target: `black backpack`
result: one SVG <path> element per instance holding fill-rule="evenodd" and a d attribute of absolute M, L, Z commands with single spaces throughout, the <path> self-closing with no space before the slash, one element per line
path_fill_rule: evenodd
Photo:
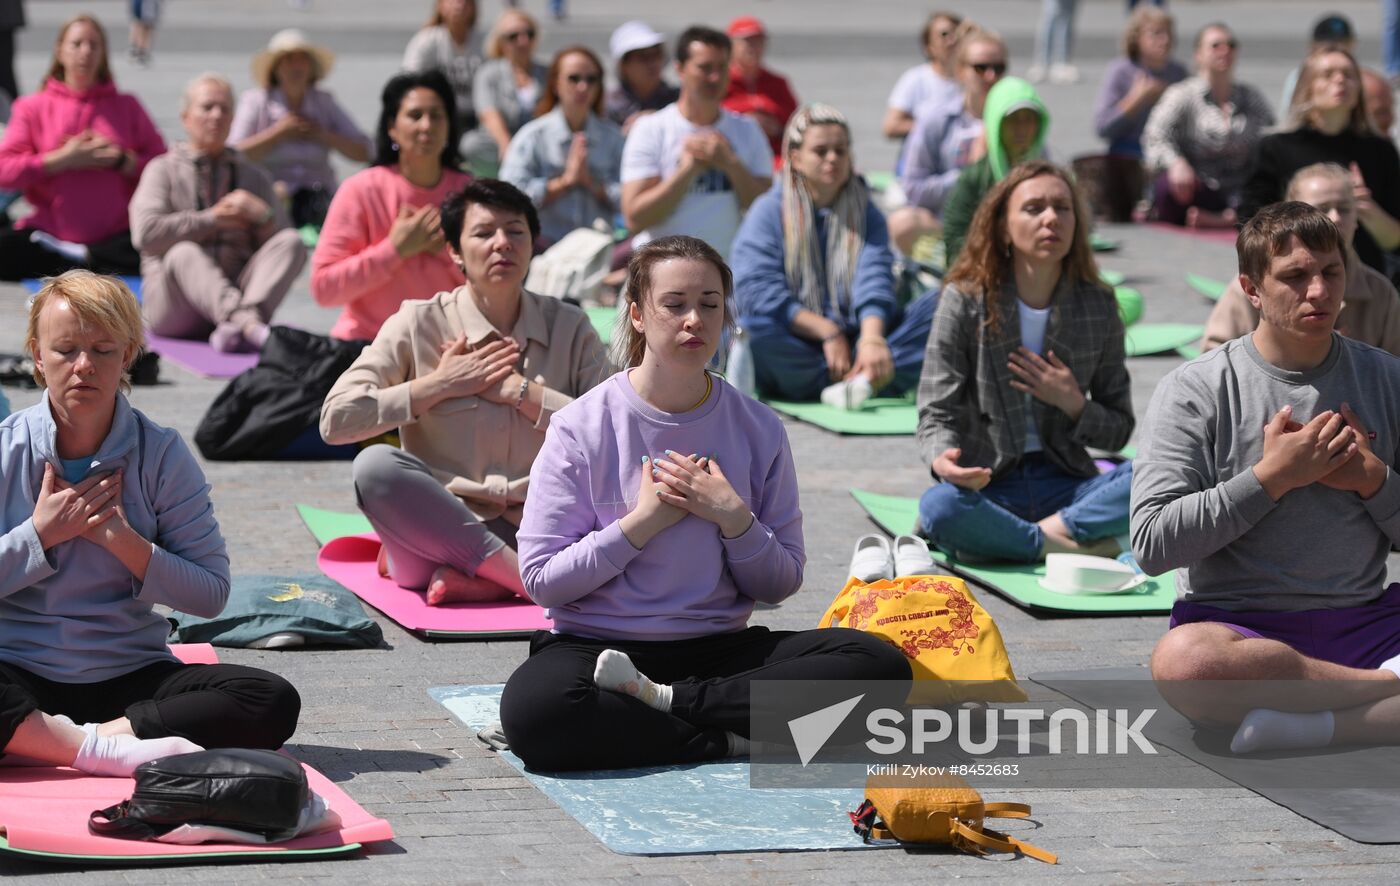
<path fill-rule="evenodd" d="M 336 381 L 346 371 L 369 342 L 364 340 L 339 340 L 284 326 L 274 326 L 255 366 L 234 378 L 213 402 L 195 432 L 195 443 L 208 460 L 254 460 L 283 458 L 294 443 L 318 427 L 322 403 Z M 322 457 L 336 457 L 328 446 Z"/>

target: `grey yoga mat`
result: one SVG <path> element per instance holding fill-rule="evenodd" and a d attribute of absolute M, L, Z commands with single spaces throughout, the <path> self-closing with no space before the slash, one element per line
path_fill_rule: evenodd
<path fill-rule="evenodd" d="M 1395 747 L 1342 748 L 1235 755 L 1229 749 L 1230 734 L 1198 730 L 1185 718 L 1163 703 L 1142 732 L 1148 740 L 1166 747 L 1249 790 L 1355 842 L 1375 844 L 1400 844 L 1400 780 L 1394 777 L 1400 770 L 1400 750 Z M 1149 680 L 1146 668 L 1110 668 L 1035 674 L 1029 678 L 1090 708 L 1119 708 L 1140 703 L 1145 694 L 1127 682 Z M 1304 780 L 1294 774 L 1306 766 L 1308 782 L 1330 787 L 1280 786 L 1280 782 L 1298 783 Z M 1235 823 L 1221 821 L 1224 832 Z"/>

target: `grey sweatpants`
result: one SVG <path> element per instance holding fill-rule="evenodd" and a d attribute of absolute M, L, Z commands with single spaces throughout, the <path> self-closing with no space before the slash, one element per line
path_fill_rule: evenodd
<path fill-rule="evenodd" d="M 378 443 L 363 450 L 353 461 L 353 480 L 358 504 L 379 536 L 387 553 L 391 578 L 400 586 L 412 590 L 426 590 L 433 572 L 445 565 L 473 577 L 481 563 L 507 546 L 515 549 L 517 527 L 501 517 L 483 522 L 437 480 L 419 458 L 394 447 Z"/>
<path fill-rule="evenodd" d="M 172 246 L 161 259 L 159 273 L 144 275 L 142 286 L 143 314 L 150 329 L 157 334 L 177 338 L 206 338 L 218 324 L 229 323 L 242 327 L 254 322 L 268 323 L 305 264 L 307 253 L 296 229 L 282 229 L 272 236 L 250 257 L 235 282 L 228 279 L 214 258 L 195 242 L 183 241 Z"/>

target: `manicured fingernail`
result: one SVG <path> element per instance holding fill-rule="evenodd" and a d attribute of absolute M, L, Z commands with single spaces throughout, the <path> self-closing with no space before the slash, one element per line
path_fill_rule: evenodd
<path fill-rule="evenodd" d="M 671 456 L 674 454 L 672 450 L 667 449 L 663 451 L 667 456 Z"/>
<path fill-rule="evenodd" d="M 661 496 L 661 489 L 660 491 L 659 489 L 655 491 L 656 496 L 659 497 Z"/>
<path fill-rule="evenodd" d="M 640 461 L 644 464 L 649 463 L 650 459 L 648 455 L 643 455 Z"/>

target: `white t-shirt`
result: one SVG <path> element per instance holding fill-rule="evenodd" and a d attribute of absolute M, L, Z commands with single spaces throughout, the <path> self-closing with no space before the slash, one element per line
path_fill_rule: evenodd
<path fill-rule="evenodd" d="M 772 177 L 773 159 L 768 141 L 761 129 L 752 119 L 722 109 L 714 126 L 697 126 L 683 117 L 677 105 L 673 103 L 633 124 L 624 146 L 621 170 L 621 183 L 654 178 L 669 178 L 679 166 L 683 145 L 690 135 L 714 129 L 726 138 L 737 156 L 751 174 Z M 724 173 L 712 168 L 697 176 L 671 216 L 635 235 L 633 246 L 640 246 L 658 237 L 675 234 L 695 236 L 710 244 L 727 260 L 743 213 L 732 183 Z"/>
<path fill-rule="evenodd" d="M 1018 300 L 1017 302 L 1022 345 L 1031 352 L 1043 356 L 1045 339 L 1051 308 L 1035 309 Z M 1043 445 L 1034 422 L 1032 411 L 1028 409 L 1026 413 L 1028 417 L 1026 431 L 1025 453 L 1043 451 Z"/>
<path fill-rule="evenodd" d="M 963 91 L 959 84 L 936 73 L 930 63 L 926 62 L 906 70 L 898 80 L 889 97 L 887 106 L 916 116 L 920 108 L 932 102 L 941 104 L 947 101 L 955 101 L 961 98 Z"/>

